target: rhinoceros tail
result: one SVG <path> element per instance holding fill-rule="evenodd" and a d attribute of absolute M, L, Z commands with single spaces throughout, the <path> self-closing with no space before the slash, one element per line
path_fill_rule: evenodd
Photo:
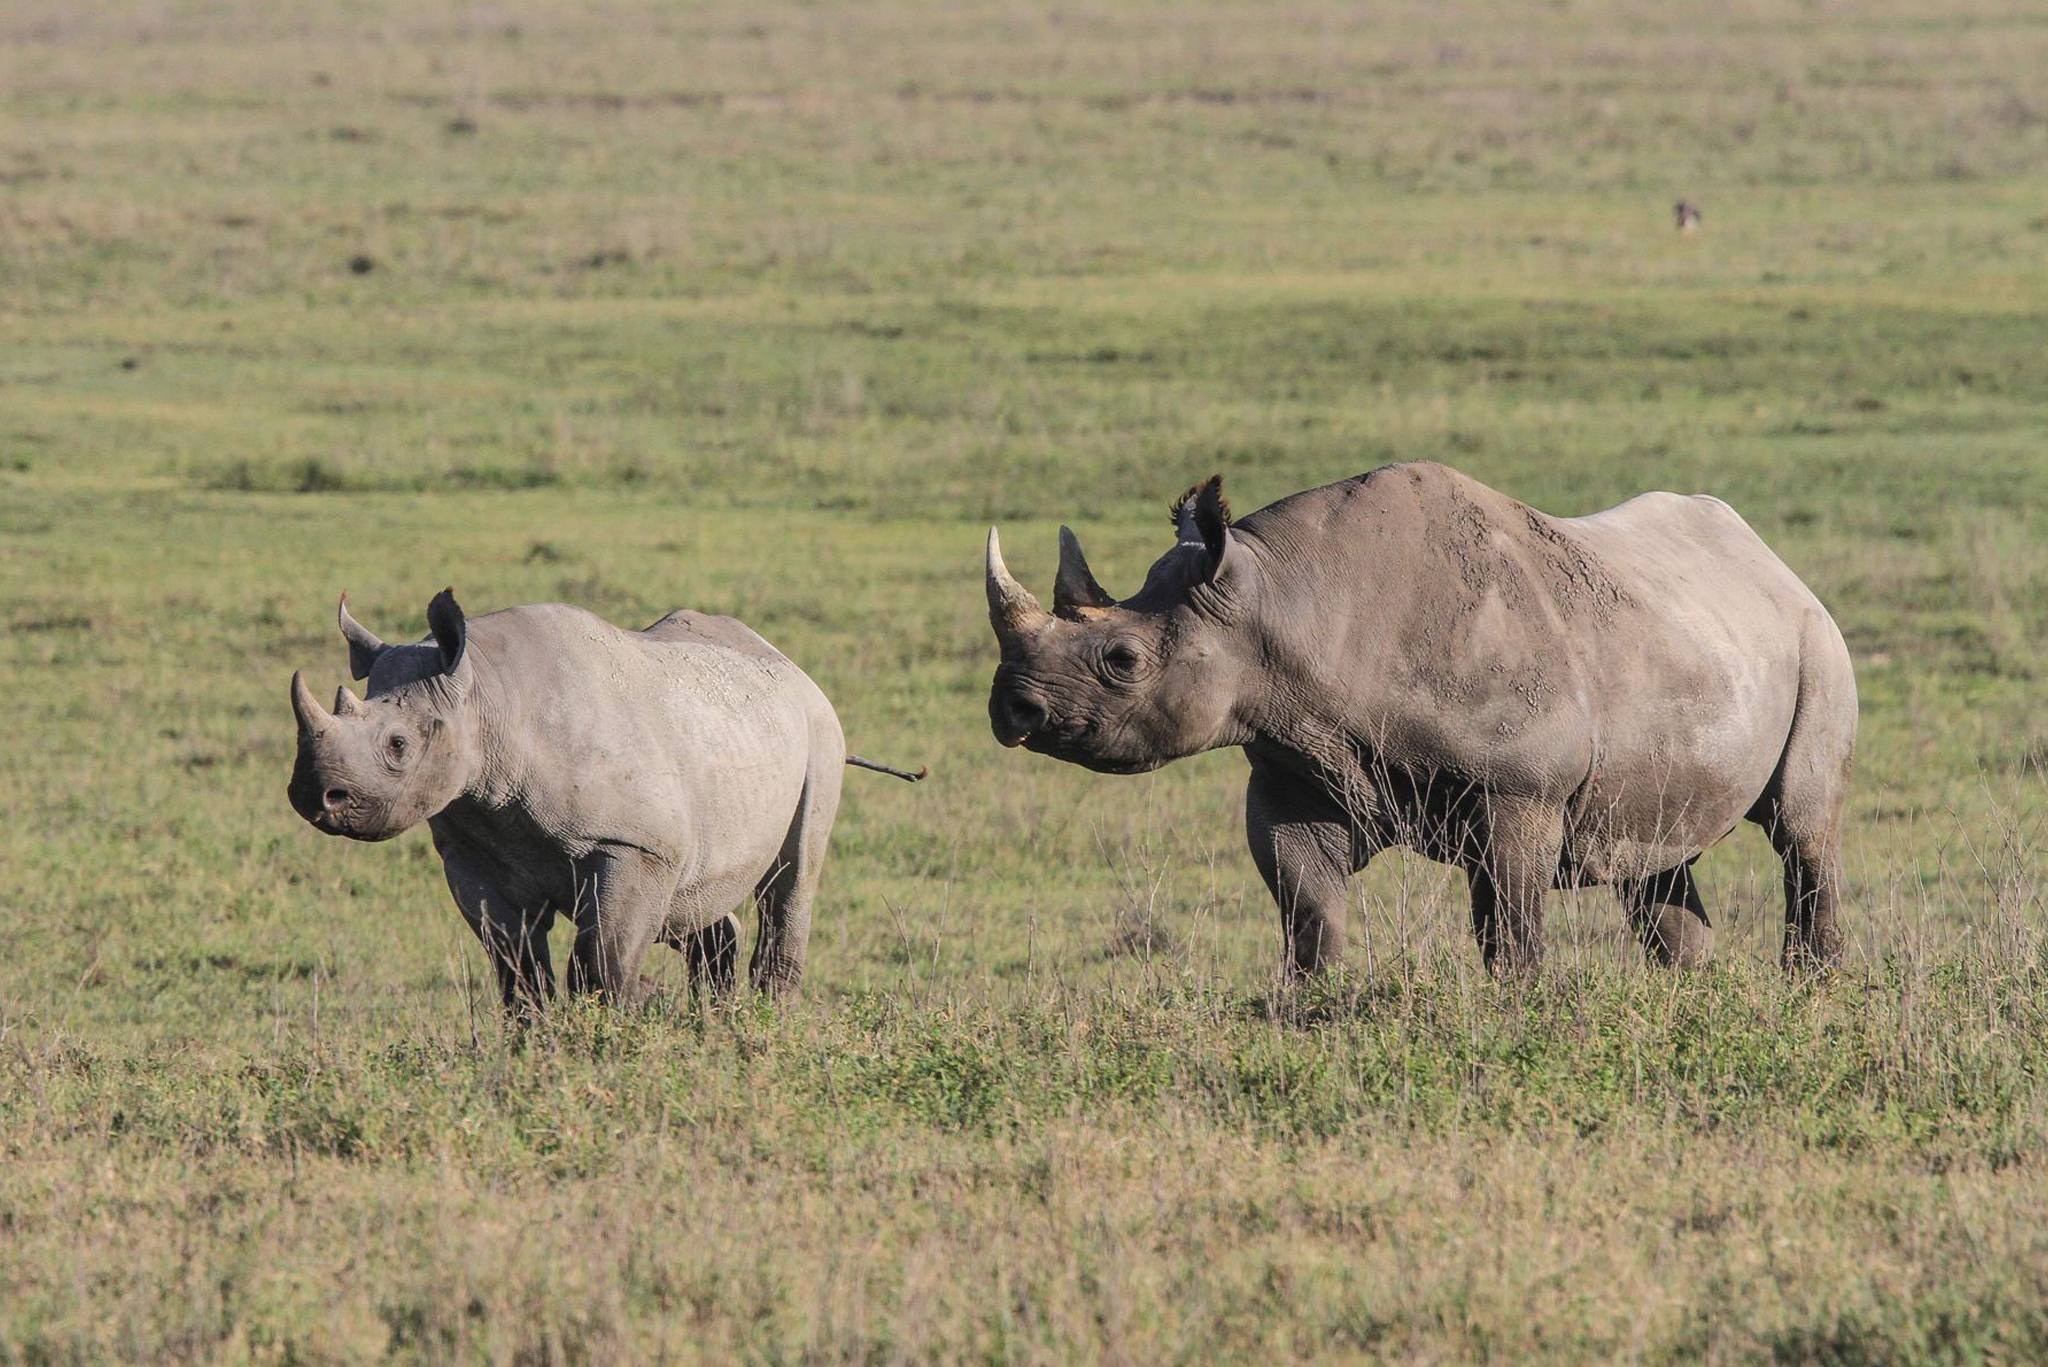
<path fill-rule="evenodd" d="M 845 762 L 851 766 L 889 775 L 912 783 L 924 780 L 929 774 L 929 766 L 923 766 L 914 773 L 852 755 L 848 755 Z"/>

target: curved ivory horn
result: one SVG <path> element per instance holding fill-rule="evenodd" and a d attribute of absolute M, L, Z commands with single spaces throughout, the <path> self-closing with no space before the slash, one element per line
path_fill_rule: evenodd
<path fill-rule="evenodd" d="M 320 706 L 305 683 L 302 671 L 295 671 L 291 683 L 291 701 L 301 734 L 320 734 L 333 719 Z"/>
<path fill-rule="evenodd" d="M 333 710 L 334 715 L 338 717 L 352 717 L 362 714 L 365 710 L 362 703 L 349 689 L 345 684 L 338 688 Z"/>
<path fill-rule="evenodd" d="M 337 614 L 339 628 L 348 645 L 351 676 L 359 680 L 367 678 L 373 663 L 386 649 L 386 643 L 356 620 L 349 611 L 347 591 L 343 591 L 340 596 Z"/>
<path fill-rule="evenodd" d="M 991 624 L 999 637 L 1004 638 L 1035 633 L 1050 622 L 1050 616 L 1034 596 L 1011 576 L 1002 558 L 997 530 L 992 527 L 988 536 L 986 552 L 986 588 Z"/>
<path fill-rule="evenodd" d="M 1077 537 L 1067 526 L 1060 527 L 1060 561 L 1054 588 L 1054 610 L 1070 608 L 1100 608 L 1113 606 L 1115 601 L 1100 585 L 1091 572 Z"/>

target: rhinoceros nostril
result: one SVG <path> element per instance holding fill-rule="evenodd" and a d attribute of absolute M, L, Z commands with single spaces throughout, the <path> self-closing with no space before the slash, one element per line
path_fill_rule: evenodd
<path fill-rule="evenodd" d="M 1013 730 L 1026 736 L 1035 733 L 1045 725 L 1047 715 L 1044 706 L 1035 700 L 1024 697 L 1012 697 L 1008 703 L 1008 716 Z"/>
<path fill-rule="evenodd" d="M 344 807 L 349 803 L 351 796 L 350 792 L 344 788 L 328 788 L 323 795 L 323 805 L 327 811 L 332 812 Z"/>

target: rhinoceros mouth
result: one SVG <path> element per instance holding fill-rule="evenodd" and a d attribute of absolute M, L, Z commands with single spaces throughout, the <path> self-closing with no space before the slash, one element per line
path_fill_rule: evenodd
<path fill-rule="evenodd" d="M 1132 776 L 1151 772 L 1163 767 L 1164 761 L 1155 760 L 1133 761 L 1121 761 L 1104 759 L 1097 757 L 1076 757 L 1073 761 L 1095 772 L 1112 775 Z"/>
<path fill-rule="evenodd" d="M 308 819 L 309 823 L 324 834 L 345 838 L 365 843 L 379 843 L 390 840 L 403 833 L 403 829 L 368 828 L 362 820 L 352 820 L 349 813 L 324 813 Z"/>
<path fill-rule="evenodd" d="M 323 834 L 370 843 L 376 843 L 391 839 L 402 833 L 403 828 L 385 829 L 387 823 L 386 814 L 378 810 L 364 810 L 359 803 L 328 809 L 312 796 L 312 790 L 295 785 L 288 793 L 293 808 L 308 824 Z"/>
<path fill-rule="evenodd" d="M 1161 767 L 1165 761 L 1150 759 L 1124 759 L 1093 753 L 1073 740 L 1052 735 L 1038 734 L 1025 738 L 1023 745 L 1030 751 L 1082 767 L 1094 772 L 1113 775 L 1134 775 L 1149 772 Z"/>

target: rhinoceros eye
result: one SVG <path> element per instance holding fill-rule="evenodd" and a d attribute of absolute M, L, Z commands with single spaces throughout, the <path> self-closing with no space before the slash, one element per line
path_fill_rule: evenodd
<path fill-rule="evenodd" d="M 1115 641 L 1106 647 L 1101 655 L 1104 673 L 1114 680 L 1127 682 L 1135 678 L 1142 664 L 1142 656 L 1135 646 L 1125 641 Z"/>
<path fill-rule="evenodd" d="M 404 733 L 395 732 L 386 739 L 386 747 L 387 753 L 393 762 L 403 762 L 408 755 L 409 745 L 408 739 Z"/>

